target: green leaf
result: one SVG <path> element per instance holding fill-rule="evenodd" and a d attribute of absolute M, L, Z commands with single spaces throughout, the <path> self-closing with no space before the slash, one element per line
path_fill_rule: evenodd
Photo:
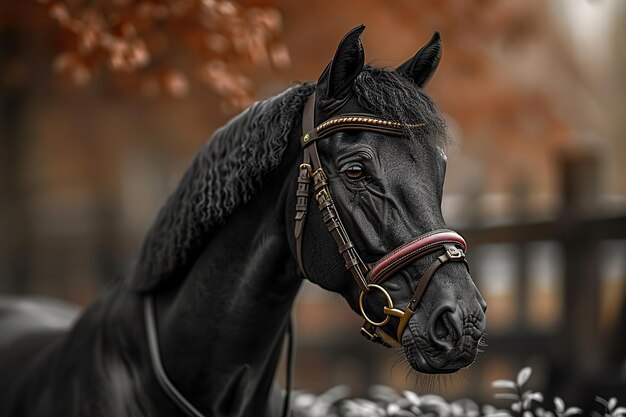
<path fill-rule="evenodd" d="M 506 380 L 495 380 L 491 384 L 493 388 L 501 388 L 512 389 L 516 389 L 517 387 L 514 381 Z"/>
<path fill-rule="evenodd" d="M 596 396 L 595 400 L 606 408 L 608 408 L 608 401 L 601 397 L 597 396 Z"/>
<path fill-rule="evenodd" d="M 530 367 L 526 367 L 521 370 L 520 371 L 517 376 L 517 384 L 520 388 L 521 387 L 527 382 L 532 372 L 532 370 Z"/>

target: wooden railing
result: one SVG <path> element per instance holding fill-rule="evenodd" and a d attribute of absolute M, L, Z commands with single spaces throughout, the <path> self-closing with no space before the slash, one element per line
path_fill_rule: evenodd
<path fill-rule="evenodd" d="M 530 221 L 522 212 L 513 223 L 504 225 L 467 227 L 460 229 L 472 250 L 483 245 L 508 244 L 516 248 L 516 275 L 518 279 L 514 296 L 519 307 L 516 320 L 503 332 L 489 332 L 487 354 L 496 354 L 520 365 L 526 360 L 540 355 L 547 366 L 546 393 L 577 399 L 590 393 L 585 391 L 611 381 L 596 394 L 610 395 L 605 390 L 626 391 L 626 385 L 618 373 L 626 358 L 626 293 L 622 297 L 621 310 L 611 329 L 604 333 L 600 333 L 601 287 L 602 242 L 626 239 L 626 215 L 602 215 L 597 196 L 598 161 L 587 154 L 569 154 L 560 159 L 561 181 L 561 209 L 554 220 Z M 562 304 L 561 319 L 553 330 L 548 332 L 537 330 L 527 323 L 529 300 L 528 246 L 534 242 L 554 242 L 562 248 Z"/>

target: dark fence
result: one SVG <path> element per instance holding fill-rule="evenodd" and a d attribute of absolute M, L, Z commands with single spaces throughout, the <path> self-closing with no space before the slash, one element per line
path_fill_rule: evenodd
<path fill-rule="evenodd" d="M 557 216 L 552 220 L 531 221 L 523 207 L 527 200 L 523 194 L 516 197 L 519 202 L 515 220 L 507 225 L 465 227 L 461 232 L 466 238 L 471 248 L 469 255 L 486 245 L 506 244 L 513 252 L 516 281 L 513 295 L 517 306 L 515 320 L 502 331 L 489 332 L 487 339 L 488 346 L 486 356 L 494 355 L 518 368 L 533 360 L 541 362 L 544 369 L 544 390 L 549 395 L 560 395 L 572 401 L 593 401 L 593 395 L 625 397 L 626 391 L 623 369 L 626 357 L 626 294 L 621 294 L 622 301 L 617 316 L 608 329 L 601 330 L 600 322 L 603 250 L 618 240 L 626 240 L 626 214 L 602 216 L 603 209 L 599 202 L 599 160 L 587 153 L 569 153 L 559 160 L 561 175 L 561 207 Z M 562 266 L 560 320 L 548 331 L 532 325 L 528 319 L 531 273 L 529 269 L 529 246 L 538 242 L 551 242 L 560 248 Z"/>

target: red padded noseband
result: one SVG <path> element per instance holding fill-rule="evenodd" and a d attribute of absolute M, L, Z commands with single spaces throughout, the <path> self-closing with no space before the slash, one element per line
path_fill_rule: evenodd
<path fill-rule="evenodd" d="M 375 263 L 367 275 L 368 289 L 375 289 L 383 294 L 388 302 L 383 308 L 385 319 L 379 322 L 373 321 L 365 311 L 363 300 L 367 292 L 362 292 L 359 298 L 359 305 L 362 315 L 366 321 L 361 329 L 363 335 L 373 341 L 387 345 L 401 344 L 402 335 L 424 294 L 430 281 L 439 267 L 448 262 L 463 262 L 467 265 L 465 258 L 465 252 L 468 246 L 462 236 L 452 230 L 442 229 L 427 233 L 395 249 Z M 393 301 L 381 284 L 398 272 L 428 254 L 438 252 L 439 256 L 435 258 L 421 275 L 418 281 L 412 297 L 404 309 L 395 308 Z M 381 329 L 392 317 L 399 319 L 394 337 L 388 334 Z"/>
<path fill-rule="evenodd" d="M 456 244 L 462 247 L 463 251 L 467 251 L 467 245 L 462 236 L 455 232 L 450 230 L 438 230 L 423 235 L 397 248 L 386 255 L 374 264 L 368 275 L 368 283 L 378 283 L 384 281 L 387 276 L 392 274 L 405 265 L 414 261 L 418 258 L 438 247 L 444 243 Z"/>

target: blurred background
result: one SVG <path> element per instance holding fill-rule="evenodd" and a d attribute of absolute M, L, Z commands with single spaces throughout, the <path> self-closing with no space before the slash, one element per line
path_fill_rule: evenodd
<path fill-rule="evenodd" d="M 474 279 L 489 305 L 487 347 L 475 365 L 456 376 L 421 380 L 409 373 L 398 353 L 372 345 L 357 334 L 361 323 L 341 298 L 306 283 L 296 305 L 297 331 L 296 388 L 320 393 L 337 384 L 347 384 L 356 396 L 375 383 L 422 392 L 433 391 L 447 398 L 471 397 L 480 401 L 492 399 L 491 380 L 514 377 L 521 366 L 533 366 L 532 388 L 585 405 L 596 395 L 626 397 L 626 2 L 618 0 L 557 0 L 551 1 L 371 0 L 296 2 L 284 0 L 180 0 L 40 1 L 4 0 L 0 4 L 0 291 L 4 294 L 32 294 L 56 297 L 84 306 L 93 301 L 102 287 L 122 273 L 136 256 L 142 238 L 168 193 L 172 191 L 191 157 L 214 130 L 255 99 L 273 95 L 297 81 L 314 80 L 329 61 L 342 34 L 359 23 L 368 25 L 363 38 L 367 62 L 394 67 L 412 55 L 439 29 L 445 50 L 438 72 L 426 89 L 445 115 L 455 144 L 450 150 L 443 208 L 448 223 L 467 237 Z"/>

